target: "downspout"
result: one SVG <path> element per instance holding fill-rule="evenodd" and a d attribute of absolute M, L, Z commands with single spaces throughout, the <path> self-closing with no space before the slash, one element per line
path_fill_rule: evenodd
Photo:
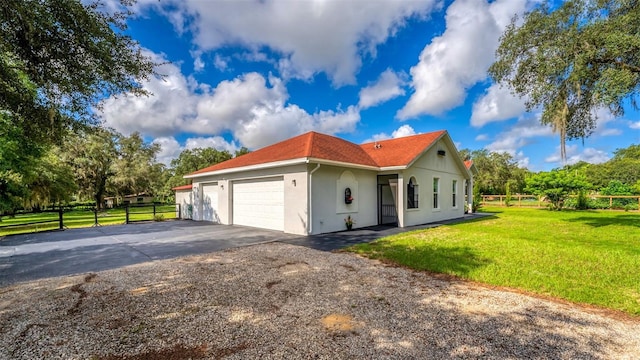
<path fill-rule="evenodd" d="M 312 183 L 313 173 L 319 169 L 321 165 L 318 163 L 316 167 L 309 173 L 308 199 L 308 204 L 309 208 L 308 212 L 309 216 L 308 227 L 308 234 L 309 236 L 312 232 L 313 223 L 313 219 L 312 212 L 313 214 L 312 193 Z"/>

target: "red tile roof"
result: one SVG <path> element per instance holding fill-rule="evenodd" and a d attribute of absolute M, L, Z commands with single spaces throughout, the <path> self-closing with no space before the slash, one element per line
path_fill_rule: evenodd
<path fill-rule="evenodd" d="M 438 131 L 429 133 L 410 136 L 362 144 L 361 146 L 374 160 L 379 167 L 400 166 L 404 166 L 408 165 L 412 162 L 442 136 L 447 132 L 445 131 Z"/>
<path fill-rule="evenodd" d="M 430 133 L 410 136 L 401 138 L 386 140 L 358 145 L 336 137 L 315 132 L 309 132 L 257 150 L 221 163 L 206 167 L 189 175 L 194 175 L 216 171 L 243 167 L 281 161 L 309 158 L 375 167 L 402 166 L 408 165 L 447 132 L 445 130 Z"/>
<path fill-rule="evenodd" d="M 178 186 L 171 189 L 173 190 L 188 190 L 192 189 L 192 184 L 188 184 L 189 185 Z"/>

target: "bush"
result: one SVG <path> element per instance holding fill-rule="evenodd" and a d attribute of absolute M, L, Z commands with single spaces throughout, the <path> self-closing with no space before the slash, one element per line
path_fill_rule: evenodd
<path fill-rule="evenodd" d="M 576 199 L 576 203 L 575 208 L 581 210 L 585 210 L 589 208 L 589 202 L 587 197 L 586 196 L 584 191 L 579 191 L 577 196 Z"/>
<path fill-rule="evenodd" d="M 164 221 L 165 219 L 163 214 L 156 214 L 153 219 L 154 221 L 159 222 Z"/>

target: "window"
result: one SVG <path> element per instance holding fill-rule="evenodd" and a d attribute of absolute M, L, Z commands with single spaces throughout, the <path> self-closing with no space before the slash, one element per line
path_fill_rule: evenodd
<path fill-rule="evenodd" d="M 138 197 L 137 200 L 138 203 L 144 202 L 144 198 L 142 197 Z"/>
<path fill-rule="evenodd" d="M 453 180 L 452 183 L 452 207 L 457 207 L 457 201 L 456 203 L 457 195 L 457 180 Z"/>
<path fill-rule="evenodd" d="M 418 185 L 414 177 L 411 177 L 408 184 L 407 185 L 407 208 L 410 209 L 415 209 L 419 207 L 419 190 Z"/>
<path fill-rule="evenodd" d="M 433 208 L 435 209 L 439 209 L 439 184 L 439 178 L 434 178 L 433 181 Z"/>

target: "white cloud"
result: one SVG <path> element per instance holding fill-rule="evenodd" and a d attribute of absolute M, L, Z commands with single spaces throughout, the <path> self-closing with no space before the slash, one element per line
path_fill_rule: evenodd
<path fill-rule="evenodd" d="M 604 151 L 593 148 L 584 148 L 581 152 L 577 145 L 570 145 L 566 147 L 567 160 L 566 163 L 570 165 L 582 161 L 593 164 L 603 163 L 609 160 L 610 156 Z M 560 147 L 557 147 L 555 153 L 543 160 L 548 163 L 556 163 L 560 166 L 563 166 L 560 154 Z"/>
<path fill-rule="evenodd" d="M 521 13 L 526 9 L 527 0 L 499 0 L 489 3 L 484 0 L 457 0 L 447 8 L 446 20 L 447 28 L 443 35 L 436 37 L 425 47 L 420 55 L 418 64 L 411 68 L 412 84 L 414 92 L 405 106 L 398 112 L 397 117 L 401 119 L 407 119 L 423 114 L 436 115 L 464 103 L 467 89 L 487 77 L 486 72 L 493 61 L 499 38 L 505 27 L 516 13 Z"/>
<path fill-rule="evenodd" d="M 367 53 L 375 56 L 376 46 L 384 42 L 398 30 L 412 16 L 424 17 L 438 5 L 438 0 L 396 1 L 277 1 L 272 0 L 258 1 L 230 1 L 216 2 L 214 7 L 210 2 L 197 0 L 174 0 L 150 6 L 163 7 L 160 11 L 168 17 L 178 32 L 188 28 L 193 34 L 193 42 L 198 49 L 204 51 L 214 50 L 229 45 L 239 45 L 249 49 L 255 49 L 265 46 L 282 56 L 280 67 L 288 76 L 306 79 L 318 72 L 326 72 L 335 85 L 353 84 L 362 62 L 361 57 Z"/>
<path fill-rule="evenodd" d="M 531 143 L 532 139 L 538 137 L 550 137 L 555 135 L 550 126 L 540 125 L 539 117 L 532 117 L 520 118 L 518 122 L 507 130 L 494 136 L 494 141 L 485 147 L 488 150 L 494 152 L 506 152 L 513 156 L 520 166 L 527 167 L 530 159 L 523 154 L 519 149 Z"/>
<path fill-rule="evenodd" d="M 400 76 L 391 69 L 386 69 L 375 82 L 366 87 L 361 89 L 359 93 L 359 105 L 361 109 L 364 109 L 376 106 L 391 99 L 406 94 L 403 88 L 404 82 L 401 74 Z"/>
<path fill-rule="evenodd" d="M 359 107 L 352 105 L 343 110 L 339 105 L 336 110 L 322 110 L 311 114 L 294 104 L 287 103 L 289 95 L 281 79 L 270 75 L 268 80 L 258 73 L 247 73 L 230 80 L 221 81 L 215 88 L 205 84 L 200 84 L 193 78 L 185 78 L 175 64 L 165 64 L 159 71 L 167 76 L 164 80 L 153 78 L 142 85 L 154 95 L 148 97 L 137 97 L 129 96 L 107 99 L 101 114 L 106 124 L 125 134 L 139 130 L 143 135 L 155 137 L 167 137 L 179 133 L 189 133 L 204 136 L 213 136 L 229 130 L 241 145 L 254 149 L 312 130 L 333 134 L 353 131 L 360 120 Z M 164 61 L 160 55 L 153 55 Z"/>
<path fill-rule="evenodd" d="M 370 138 L 362 142 L 364 143 L 389 139 L 394 138 L 406 137 L 407 136 L 416 135 L 415 130 L 409 125 L 404 124 L 397 129 L 390 135 L 386 133 L 381 133 L 375 134 Z"/>
<path fill-rule="evenodd" d="M 205 66 L 204 62 L 200 56 L 199 56 L 194 59 L 194 63 L 193 68 L 194 66 L 194 71 L 198 72 L 203 70 Z"/>
<path fill-rule="evenodd" d="M 158 163 L 159 162 L 169 166 L 172 159 L 177 158 L 182 150 L 182 148 L 176 139 L 172 137 L 160 137 L 153 140 L 153 143 L 160 145 L 160 150 L 157 156 Z"/>
<path fill-rule="evenodd" d="M 636 129 L 636 130 L 640 129 L 640 121 L 636 122 L 630 122 L 629 127 L 632 129 Z"/>
<path fill-rule="evenodd" d="M 508 88 L 500 86 L 496 84 L 492 84 L 485 92 L 485 94 L 473 104 L 471 120 L 471 125 L 475 127 L 481 127 L 491 122 L 507 120 L 522 115 L 526 110 L 525 101 L 517 96 L 512 94 Z"/>
<path fill-rule="evenodd" d="M 214 64 L 215 68 L 221 71 L 224 71 L 228 69 L 228 63 L 229 59 L 223 57 L 218 54 L 217 53 L 214 57 Z"/>
<path fill-rule="evenodd" d="M 489 136 L 486 134 L 480 134 L 476 136 L 475 140 L 478 141 L 485 141 L 489 140 Z"/>
<path fill-rule="evenodd" d="M 143 134 L 155 137 L 169 135 L 186 126 L 196 115 L 195 111 L 198 99 L 193 94 L 193 85 L 182 74 L 178 66 L 174 64 L 166 63 L 156 70 L 166 76 L 162 79 L 153 77 L 142 86 L 153 95 L 146 97 L 139 97 L 128 95 L 108 98 L 103 103 L 103 108 L 101 115 L 106 124 L 127 135 L 135 131 L 139 131 Z M 146 56 L 151 56 L 155 62 L 167 62 L 163 56 L 149 52 L 145 52 Z"/>

